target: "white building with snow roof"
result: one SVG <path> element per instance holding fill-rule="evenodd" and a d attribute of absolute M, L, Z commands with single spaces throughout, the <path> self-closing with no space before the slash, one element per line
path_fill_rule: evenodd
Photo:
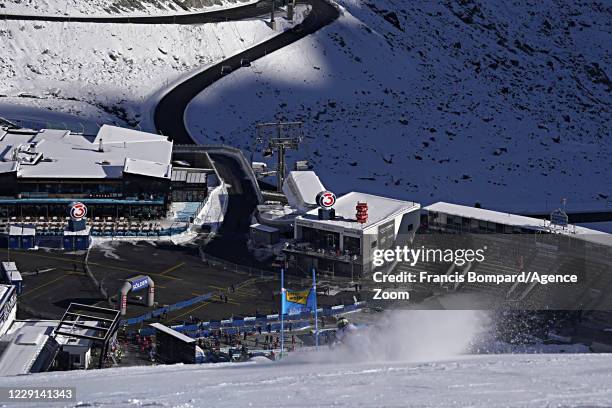
<path fill-rule="evenodd" d="M 336 215 L 331 219 L 322 219 L 319 215 L 319 209 L 315 208 L 295 218 L 294 229 L 294 243 L 284 249 L 289 261 L 306 272 L 313 267 L 322 272 L 355 277 L 371 271 L 374 251 L 378 249 L 384 249 L 409 242 L 418 228 L 420 219 L 420 204 L 358 192 L 351 192 L 337 198 L 333 208 Z M 359 203 L 367 205 L 367 216 L 359 223 L 357 213 L 357 207 Z"/>
<path fill-rule="evenodd" d="M 122 217 L 157 218 L 165 216 L 168 208 L 172 183 L 178 183 L 173 175 L 173 143 L 165 136 L 135 130 L 103 125 L 95 135 L 80 134 L 65 130 L 47 129 L 37 130 L 9 127 L 0 127 L 0 217 L 66 217 L 67 205 L 75 201 L 83 202 L 88 208 L 88 217 Z M 204 195 L 207 189 L 204 181 Z"/>
<path fill-rule="evenodd" d="M 530 233 L 561 234 L 573 237 L 590 243 L 612 246 L 612 234 L 570 224 L 566 225 L 555 224 L 549 219 L 543 219 L 456 204 L 444 202 L 438 202 L 423 208 L 424 216 L 424 223 L 431 229 L 436 229 L 442 231 L 454 231 L 466 233 L 493 233 L 506 234 L 510 233 L 521 234 Z"/>

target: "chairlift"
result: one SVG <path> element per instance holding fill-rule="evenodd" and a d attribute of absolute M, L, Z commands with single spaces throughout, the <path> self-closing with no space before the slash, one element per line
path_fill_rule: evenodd
<path fill-rule="evenodd" d="M 232 72 L 232 67 L 228 65 L 223 65 L 221 68 L 221 74 L 224 75 L 228 74 Z"/>

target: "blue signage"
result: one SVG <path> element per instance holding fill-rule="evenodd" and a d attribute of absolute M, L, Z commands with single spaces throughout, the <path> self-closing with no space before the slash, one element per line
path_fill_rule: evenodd
<path fill-rule="evenodd" d="M 149 277 L 145 276 L 144 277 L 136 278 L 133 280 L 131 280 L 132 290 L 133 292 L 136 291 L 146 288 L 149 286 L 148 281 Z"/>

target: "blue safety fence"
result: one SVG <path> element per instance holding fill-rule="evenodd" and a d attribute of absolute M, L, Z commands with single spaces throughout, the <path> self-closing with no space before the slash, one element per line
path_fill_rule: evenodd
<path fill-rule="evenodd" d="M 191 306 L 198 303 L 211 299 L 214 295 L 214 293 L 208 293 L 190 299 L 157 309 L 153 311 L 133 318 L 123 320 L 119 323 L 122 325 L 131 325 L 141 323 L 147 320 L 158 317 L 165 313 L 167 313 L 187 307 Z"/>
<path fill-rule="evenodd" d="M 247 331 L 256 331 L 258 327 L 262 327 L 262 332 L 274 332 L 280 330 L 280 318 L 279 314 L 239 318 L 223 320 L 214 320 L 193 324 L 188 324 L 169 326 L 173 329 L 192 337 L 207 337 L 214 331 L 222 330 L 223 334 L 234 334 Z M 318 317 L 334 316 L 356 311 L 364 307 L 367 302 L 358 302 L 351 305 L 339 305 L 331 307 L 318 308 Z M 301 329 L 310 325 L 310 321 L 315 313 L 312 312 L 303 312 L 301 313 L 288 315 L 284 315 L 285 329 L 291 325 L 292 329 Z M 152 335 L 156 331 L 152 328 L 148 327 L 138 331 L 142 335 Z"/>

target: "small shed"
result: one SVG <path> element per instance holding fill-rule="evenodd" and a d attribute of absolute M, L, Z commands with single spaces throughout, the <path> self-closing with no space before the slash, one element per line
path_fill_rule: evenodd
<path fill-rule="evenodd" d="M 33 248 L 35 244 L 35 240 L 36 230 L 34 227 L 26 226 L 17 226 L 11 225 L 9 228 L 9 247 L 12 249 L 28 249 Z"/>
<path fill-rule="evenodd" d="M 88 250 L 91 240 L 90 235 L 91 227 L 87 226 L 85 229 L 77 231 L 65 230 L 63 240 L 63 246 L 65 250 Z"/>
<path fill-rule="evenodd" d="M 192 364 L 196 362 L 196 340 L 160 323 L 154 323 L 150 325 L 155 329 L 156 345 L 156 358 L 160 361 L 166 364 L 172 364 L 181 363 Z"/>
<path fill-rule="evenodd" d="M 250 232 L 251 238 L 255 246 L 262 246 L 273 245 L 279 242 L 280 238 L 280 232 L 278 228 L 273 227 L 266 225 L 257 223 L 250 226 Z"/>

